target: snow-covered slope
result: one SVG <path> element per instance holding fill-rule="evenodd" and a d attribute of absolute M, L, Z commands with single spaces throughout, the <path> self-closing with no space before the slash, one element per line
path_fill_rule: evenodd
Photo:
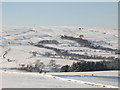
<path fill-rule="evenodd" d="M 66 41 L 65 39 L 65 41 L 60 39 L 60 35 L 66 35 L 75 37 L 79 37 L 79 35 L 84 35 L 85 40 L 86 39 L 94 42 L 94 44 L 98 44 L 99 46 L 99 44 L 107 47 L 115 48 L 119 47 L 117 46 L 118 44 L 118 32 L 117 30 L 109 29 L 91 29 L 87 28 L 79 29 L 81 27 L 73 26 L 52 26 L 46 27 L 40 26 L 42 27 L 32 27 L 34 28 L 28 27 L 3 27 L 2 33 L 1 36 L 3 40 L 3 44 L 10 42 L 12 43 L 16 43 L 27 44 L 28 41 L 32 41 L 34 42 L 47 39 L 54 39 L 59 41 L 59 43 L 66 44 L 64 43 L 71 44 L 75 44 L 75 42 Z M 110 46 L 109 44 L 110 42 Z"/>
<path fill-rule="evenodd" d="M 70 65 L 74 62 L 77 62 L 82 60 L 91 61 L 99 61 L 104 59 L 88 59 L 84 58 L 76 60 L 74 57 L 72 60 L 70 56 L 63 56 L 59 51 L 59 55 L 56 50 L 60 50 L 62 52 L 66 52 L 70 54 L 94 56 L 109 57 L 117 58 L 119 56 L 113 51 L 97 49 L 89 48 L 91 47 L 82 46 L 77 42 L 73 40 L 63 39 L 60 37 L 64 35 L 76 38 L 80 38 L 81 34 L 83 39 L 88 41 L 95 45 L 99 45 L 103 47 L 108 48 L 115 50 L 118 49 L 118 31 L 113 29 L 99 29 L 85 28 L 77 26 L 47 26 L 27 27 L 19 27 L 15 26 L 11 27 L 4 27 L 3 26 L 2 31 L 0 34 L 0 51 L 1 49 L 0 58 L 0 63 L 1 69 L 2 71 L 0 73 L 3 72 L 3 87 L 9 87 L 7 88 L 14 87 L 40 87 L 38 88 L 47 87 L 63 88 L 68 87 L 85 87 L 95 87 L 97 86 L 82 85 L 77 83 L 77 84 L 72 82 L 68 82 L 69 80 L 65 83 L 65 79 L 62 80 L 64 81 L 58 81 L 50 77 L 52 77 L 53 76 L 48 77 L 41 75 L 32 74 L 33 73 L 26 74 L 26 72 L 22 73 L 22 74 L 18 71 L 12 72 L 8 70 L 11 68 L 13 69 L 19 66 L 21 64 L 33 64 L 36 60 L 40 60 L 42 62 L 46 65 L 48 65 L 51 60 L 55 60 L 57 64 L 61 67 L 65 65 Z M 38 41 L 39 42 L 46 40 L 53 40 L 57 42 L 57 44 L 53 42 L 54 43 L 41 44 L 45 47 L 38 47 L 34 46 L 35 43 L 35 45 L 39 45 Z M 68 75 L 71 75 L 75 73 L 73 73 L 68 73 Z M 19 83 L 24 81 L 24 85 Z M 3 71 L 7 69 L 7 72 Z M 54 75 L 53 73 L 48 75 Z M 30 82 L 29 85 L 26 83 Z M 78 82 L 80 81 L 76 81 L 74 82 Z M 16 86 L 14 85 L 16 82 Z M 32 46 L 32 44 L 29 43 L 33 43 L 33 44 Z M 59 75 L 61 75 L 60 72 Z M 77 73 L 80 74 L 82 73 Z M 70 78 L 73 79 L 75 78 Z M 88 79 L 83 79 L 86 80 Z M 41 82 L 43 83 L 38 83 Z"/>
<path fill-rule="evenodd" d="M 110 56 L 117 58 L 118 56 L 114 52 L 102 50 L 94 49 L 88 47 L 84 47 L 80 46 L 81 45 L 76 42 L 71 40 L 60 39 L 61 35 L 65 35 L 74 37 L 79 38 L 80 35 L 83 35 L 83 39 L 85 39 L 91 42 L 95 45 L 99 45 L 105 47 L 107 47 L 113 49 L 117 49 L 118 47 L 118 32 L 117 30 L 109 29 L 99 29 L 83 28 L 76 26 L 47 26 L 27 27 L 19 27 L 15 26 L 13 27 L 3 27 L 0 40 L 1 41 L 0 45 L 3 52 L 1 54 L 2 58 L 5 53 L 5 58 L 14 61 L 15 64 L 17 65 L 21 63 L 31 63 L 39 59 L 45 63 L 46 65 L 52 59 L 56 60 L 58 64 L 63 65 L 71 64 L 76 61 L 74 60 L 69 60 L 69 57 L 65 59 L 66 58 L 58 58 L 61 56 L 55 56 L 54 59 L 51 55 L 51 57 L 42 56 L 45 55 L 47 53 L 54 54 L 52 55 L 58 54 L 53 50 L 52 50 L 44 48 L 35 47 L 30 45 L 29 42 L 36 43 L 37 43 L 43 40 L 54 40 L 58 41 L 58 44 L 44 44 L 44 46 L 46 46 L 64 50 L 66 50 L 70 53 L 80 54 L 82 55 L 86 55 L 86 54 L 90 56 L 90 55 L 94 56 L 94 55 L 106 57 L 112 57 Z M 32 52 L 37 52 L 36 57 L 35 55 L 34 57 Z M 12 62 L 8 62 L 9 63 L 14 63 Z M 8 61 L 3 60 L 6 62 Z M 91 60 L 94 61 L 96 60 Z"/>
<path fill-rule="evenodd" d="M 41 54 L 48 53 L 48 52 L 53 54 L 57 53 L 55 51 L 42 48 L 35 47 L 30 45 L 29 42 L 36 43 L 37 43 L 42 40 L 55 40 L 59 42 L 59 44 L 45 44 L 45 46 L 53 47 L 59 49 L 67 50 L 70 53 L 80 54 L 85 55 L 83 54 L 103 56 L 108 57 L 112 56 L 113 57 L 117 57 L 117 55 L 112 52 L 101 50 L 92 49 L 88 47 L 82 47 L 77 43 L 75 41 L 69 40 L 65 40 L 60 38 L 61 35 L 65 35 L 75 37 L 79 37 L 80 35 L 84 35 L 84 37 L 83 38 L 93 43 L 104 47 L 108 47 L 113 49 L 117 49 L 118 47 L 118 31 L 113 29 L 99 29 L 83 28 L 76 26 L 51 26 L 45 27 L 47 26 L 29 27 L 19 27 L 15 26 L 13 27 L 3 27 L 0 40 L 1 44 L 0 42 L 1 47 L 0 47 L 3 51 L 3 53 L 1 54 L 4 54 L 7 49 L 10 49 L 9 53 L 6 54 L 6 58 L 8 59 L 16 60 L 16 62 L 22 62 L 24 63 L 30 61 L 34 61 L 35 59 L 40 58 L 42 58 L 43 61 L 43 56 L 37 55 L 37 57 L 33 57 L 32 58 L 32 54 L 29 52 L 37 52 Z M 48 59 L 44 57 L 44 61 Z M 70 60 L 66 61 L 69 62 L 69 61 Z M 71 60 L 70 63 L 71 65 Z M 4 55 L 0 55 L 2 56 Z M 34 60 L 32 59 L 34 58 Z M 67 62 L 66 64 L 68 64 Z"/>

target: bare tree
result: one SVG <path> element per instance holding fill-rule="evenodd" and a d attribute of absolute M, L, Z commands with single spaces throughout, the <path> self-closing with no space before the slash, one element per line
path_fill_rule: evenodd
<path fill-rule="evenodd" d="M 59 69 L 60 65 L 58 63 L 57 65 L 55 60 L 51 60 L 49 63 L 48 67 L 53 71 L 59 71 Z"/>
<path fill-rule="evenodd" d="M 42 71 L 42 70 L 45 66 L 45 64 L 39 60 L 36 60 L 35 65 L 36 72 L 37 70 L 38 72 Z"/>

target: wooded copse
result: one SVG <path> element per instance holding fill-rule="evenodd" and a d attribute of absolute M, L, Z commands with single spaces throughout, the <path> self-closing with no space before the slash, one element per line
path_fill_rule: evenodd
<path fill-rule="evenodd" d="M 40 61 L 42 60 L 37 60 L 33 63 L 31 63 L 26 65 L 24 64 L 20 64 L 18 69 L 21 70 L 25 70 L 31 72 L 40 72 L 38 73 L 47 72 L 59 72 L 60 70 L 60 65 L 55 62 L 57 61 L 53 60 L 50 60 L 49 64 L 47 65 L 46 65 L 42 62 Z"/>
<path fill-rule="evenodd" d="M 70 65 L 66 65 L 62 67 L 61 68 L 61 72 L 75 72 L 90 71 L 97 71 L 112 70 L 120 70 L 120 65 L 117 63 L 120 63 L 120 61 L 119 60 L 113 61 L 104 61 L 94 62 L 86 61 L 82 60 L 82 61 L 75 63 L 73 63 L 73 64 L 69 66 Z"/>

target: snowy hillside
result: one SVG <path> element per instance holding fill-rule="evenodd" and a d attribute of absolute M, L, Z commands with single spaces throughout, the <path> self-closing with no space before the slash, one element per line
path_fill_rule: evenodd
<path fill-rule="evenodd" d="M 2 31 L 0 34 L 0 49 L 3 53 L 0 53 L 0 65 L 2 65 L 1 69 L 0 70 L 3 74 L 3 82 L 8 82 L 7 83 L 3 83 L 3 87 L 15 87 L 19 87 L 19 83 L 16 84 L 16 86 L 11 85 L 10 83 L 12 78 L 16 79 L 16 82 L 20 81 L 20 83 L 23 78 L 25 78 L 24 83 L 26 83 L 29 81 L 33 81 L 29 78 L 33 78 L 34 83 L 35 81 L 36 86 L 30 86 L 33 87 L 39 87 L 37 86 L 42 85 L 41 87 L 70 87 L 73 83 L 74 82 L 66 82 L 66 84 L 61 84 L 65 81 L 60 81 L 54 80 L 52 76 L 50 75 L 54 75 L 53 73 L 48 75 L 49 77 L 44 76 L 43 74 L 40 79 L 38 73 L 37 76 L 32 76 L 31 73 L 27 74 L 23 74 L 27 72 L 25 72 L 22 74 L 18 71 L 11 71 L 11 69 L 15 69 L 20 67 L 23 66 L 31 65 L 35 65 L 35 63 L 39 61 L 46 66 L 44 69 L 48 69 L 51 60 L 54 60 L 55 64 L 60 68 L 65 65 L 71 65 L 76 62 L 85 61 L 91 61 L 95 62 L 100 61 L 113 61 L 118 59 L 118 54 L 116 53 L 118 50 L 118 31 L 113 29 L 97 29 L 85 28 L 77 26 L 47 26 L 27 27 L 20 27 L 15 26 L 11 27 L 3 27 Z M 74 87 L 97 87 L 95 86 L 83 85 L 85 84 L 79 86 L 79 84 L 74 84 Z M 53 84 L 47 84 L 52 80 L 53 80 Z M 109 85 L 116 86 L 117 81 L 114 85 L 111 81 L 112 84 Z M 20 87 L 26 87 L 29 85 L 22 85 Z M 41 80 L 44 84 L 38 84 Z M 103 82 L 104 85 L 105 83 L 106 82 L 102 81 L 99 83 Z M 85 78 L 83 81 L 87 82 Z M 76 77 L 77 80 L 80 77 Z M 76 79 L 74 78 L 68 78 L 71 79 Z M 30 83 L 30 85 L 33 84 L 33 83 Z M 72 74 L 74 73 L 70 73 L 70 75 Z M 80 82 L 78 81 L 80 80 L 76 81 L 76 82 Z M 57 85 L 59 84 L 61 85 L 59 86 Z M 49 82 L 46 84 L 44 83 Z M 114 66 L 116 66 L 115 63 Z M 5 71 L 8 70 L 8 72 Z M 21 76 L 18 75 L 20 74 Z"/>
<path fill-rule="evenodd" d="M 94 45 L 98 45 L 112 49 L 117 49 L 118 47 L 118 32 L 117 30 L 103 29 L 94 29 L 84 28 L 76 26 L 51 26 L 47 27 L 43 26 L 35 27 L 19 27 L 15 26 L 17 27 L 3 27 L 3 29 L 1 35 L 1 43 L 0 45 L 3 51 L 2 55 L 6 53 L 4 52 L 8 49 L 10 49 L 5 56 L 7 59 L 11 59 L 19 64 L 20 63 L 30 63 L 36 60 L 37 59 L 39 59 L 46 63 L 51 59 L 51 58 L 57 60 L 58 64 L 62 64 L 60 65 L 66 64 L 70 64 L 76 60 L 69 60 L 69 56 L 68 58 L 60 58 L 60 56 L 58 55 L 54 56 L 57 54 L 54 50 L 52 50 L 45 48 L 40 48 L 33 46 L 29 44 L 30 42 L 38 44 L 37 43 L 44 40 L 55 40 L 59 43 L 55 44 L 54 43 L 42 44 L 45 46 L 52 47 L 54 48 L 69 51 L 67 52 L 75 54 L 85 55 L 87 54 L 88 56 L 92 55 L 92 56 L 96 55 L 97 56 L 109 57 L 113 57 L 117 58 L 117 53 L 116 55 L 114 51 L 109 51 L 97 49 L 95 49 L 88 47 L 81 46 L 80 44 L 73 40 L 61 39 L 61 37 L 62 35 L 71 36 L 75 38 L 79 38 L 80 35 L 84 36 L 82 38 L 89 41 L 90 42 Z M 48 53 L 54 55 L 53 58 L 52 56 L 48 57 L 43 54 Z M 31 52 L 37 52 L 38 54 L 34 57 L 33 57 Z M 61 62 L 65 61 L 64 62 L 64 63 Z"/>
<path fill-rule="evenodd" d="M 60 37 L 62 35 L 66 35 L 75 37 L 79 37 L 80 35 L 84 35 L 84 39 L 86 39 L 92 42 L 94 42 L 94 44 L 102 45 L 102 46 L 114 48 L 116 49 L 118 46 L 117 47 L 118 36 L 118 32 L 117 30 L 103 29 L 93 29 L 81 28 L 80 30 L 80 27 L 70 26 L 52 26 L 46 27 L 41 26 L 39 27 L 3 27 L 1 38 L 3 40 L 3 44 L 9 44 L 7 43 L 14 44 L 20 44 L 24 45 L 28 44 L 29 41 L 36 42 L 42 40 L 50 40 L 54 39 L 58 41 L 61 45 L 72 45 L 79 46 L 74 42 L 63 40 L 61 40 Z"/>

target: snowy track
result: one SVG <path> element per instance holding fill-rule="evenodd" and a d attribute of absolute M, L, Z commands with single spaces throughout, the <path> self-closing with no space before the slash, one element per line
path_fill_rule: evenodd
<path fill-rule="evenodd" d="M 68 81 L 76 83 L 85 84 L 86 85 L 99 87 L 104 88 L 119 88 L 117 86 L 113 86 L 109 85 L 100 84 L 89 82 L 77 80 L 71 79 L 66 79 L 59 77 L 48 75 L 46 75 L 52 78 L 59 79 L 64 81 Z"/>

